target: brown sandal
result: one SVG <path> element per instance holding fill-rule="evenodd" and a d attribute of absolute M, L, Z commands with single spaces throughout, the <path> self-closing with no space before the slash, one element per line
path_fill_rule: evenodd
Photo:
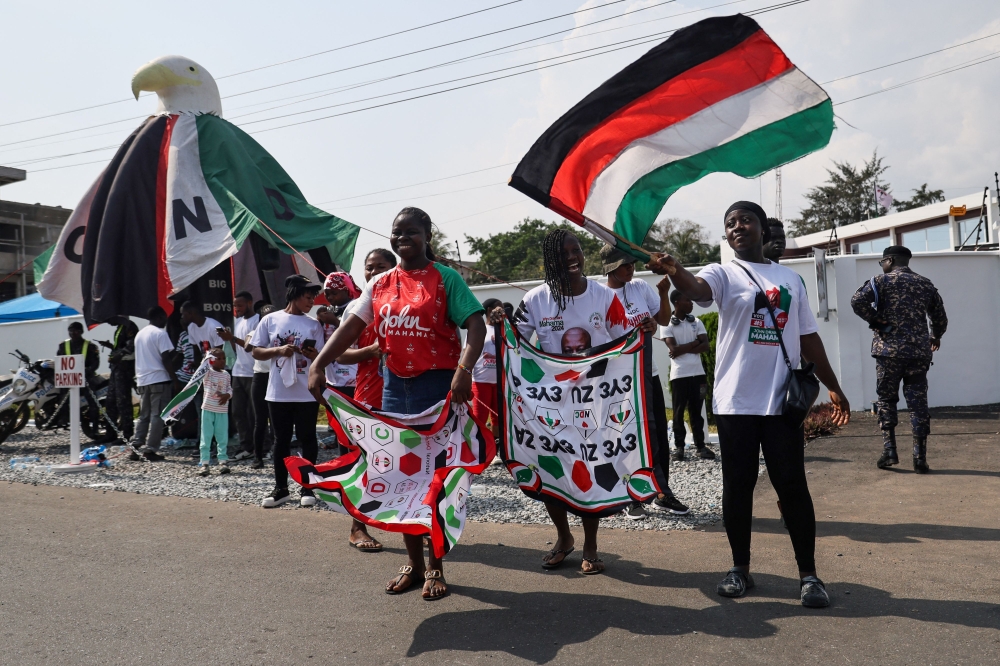
<path fill-rule="evenodd" d="M 400 594 L 412 588 L 414 578 L 413 571 L 413 567 L 409 565 L 405 565 L 399 568 L 397 577 L 390 585 L 386 587 L 386 593 L 392 595 Z M 409 580 L 409 584 L 401 589 L 393 589 L 401 584 L 404 576 L 407 576 Z"/>
<path fill-rule="evenodd" d="M 361 541 L 355 542 L 349 541 L 350 546 L 362 552 L 381 552 L 383 549 L 383 545 L 373 538 L 369 536 L 369 537 Z"/>
<path fill-rule="evenodd" d="M 424 572 L 425 581 L 432 581 L 436 580 L 446 587 L 444 593 L 436 596 L 429 596 L 429 590 L 426 589 L 422 591 L 422 598 L 425 600 L 432 601 L 440 599 L 448 595 L 449 591 L 441 570 L 435 569 L 431 569 Z"/>

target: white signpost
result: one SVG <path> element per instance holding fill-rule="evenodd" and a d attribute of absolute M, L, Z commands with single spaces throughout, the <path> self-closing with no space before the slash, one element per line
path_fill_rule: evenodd
<path fill-rule="evenodd" d="M 78 464 L 80 455 L 80 390 L 85 387 L 85 355 L 65 355 L 56 357 L 55 379 L 54 384 L 55 388 L 65 388 L 70 390 L 70 464 Z"/>

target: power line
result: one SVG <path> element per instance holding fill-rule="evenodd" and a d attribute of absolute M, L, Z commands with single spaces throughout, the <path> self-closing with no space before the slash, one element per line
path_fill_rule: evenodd
<path fill-rule="evenodd" d="M 820 85 L 826 85 L 858 76 L 864 74 L 879 70 L 942 52 L 1000 35 L 1000 31 L 989 35 L 971 40 L 958 44 L 940 49 L 915 56 L 877 67 L 827 81 L 821 83 Z"/>
<path fill-rule="evenodd" d="M 396 187 L 343 198 L 318 202 L 318 205 L 329 203 L 334 203 L 398 190 L 441 181 L 483 172 L 499 168 L 516 165 L 516 161 L 485 168 L 430 180 L 403 186 Z"/>
<path fill-rule="evenodd" d="M 835 103 L 834 106 L 838 106 L 844 104 L 873 96 L 901 88 L 916 83 L 924 81 L 958 71 L 1000 58 L 1000 52 L 994 52 L 959 65 L 953 66 L 937 72 L 919 77 L 893 85 L 884 89 Z"/>
<path fill-rule="evenodd" d="M 497 183 L 491 183 L 484 185 L 470 187 L 431 194 L 414 195 L 407 198 L 346 206 L 340 206 L 337 210 L 346 210 L 355 208 L 375 206 L 419 199 L 430 198 L 457 193 L 506 185 L 506 181 Z"/>
<path fill-rule="evenodd" d="M 433 22 L 349 44 L 331 49 L 243 71 L 221 76 L 218 80 L 274 67 L 361 45 L 456 20 L 521 2 L 523 0 L 512 0 L 500 4 Z M 125 102 L 132 101 L 132 97 L 50 114 L 0 124 L 0 127 L 15 125 L 75 113 Z M 150 95 L 141 95 L 145 97 Z"/>
<path fill-rule="evenodd" d="M 327 54 L 403 34 L 446 23 L 470 16 L 490 11 L 520 2 L 523 0 L 513 0 L 500 4 L 437 21 L 410 28 L 326 50 L 238 72 L 220 77 L 220 79 L 229 78 L 267 69 Z"/>

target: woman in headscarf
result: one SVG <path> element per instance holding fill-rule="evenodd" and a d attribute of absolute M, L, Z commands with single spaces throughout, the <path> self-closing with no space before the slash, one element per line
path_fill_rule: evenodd
<path fill-rule="evenodd" d="M 726 264 L 705 266 L 696 277 L 669 255 L 654 255 L 648 267 L 658 273 L 670 273 L 675 288 L 705 307 L 715 300 L 719 311 L 713 408 L 719 435 L 723 477 L 723 513 L 734 564 L 716 590 L 723 597 L 741 597 L 755 585 L 750 573 L 751 526 L 754 488 L 758 477 L 759 455 L 761 450 L 791 538 L 800 577 L 800 601 L 806 607 L 828 607 L 829 598 L 822 581 L 815 575 L 815 514 L 804 471 L 804 438 L 802 426 L 791 424 L 782 414 L 789 372 L 779 341 L 783 341 L 792 368 L 799 366 L 800 358 L 815 364 L 816 377 L 828 388 L 836 423 L 841 426 L 849 421 L 849 404 L 828 361 L 803 283 L 797 272 L 764 258 L 763 246 L 770 236 L 764 211 L 755 203 L 743 201 L 732 204 L 724 216 L 725 237 L 737 258 Z"/>

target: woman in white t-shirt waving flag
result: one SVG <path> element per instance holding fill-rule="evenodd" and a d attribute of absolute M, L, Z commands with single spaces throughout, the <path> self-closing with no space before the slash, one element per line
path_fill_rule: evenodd
<path fill-rule="evenodd" d="M 574 354 L 608 342 L 615 338 L 615 329 L 621 330 L 628 322 L 625 309 L 613 290 L 587 278 L 584 272 L 584 254 L 577 237 L 562 228 L 548 232 L 543 242 L 543 257 L 546 283 L 529 290 L 513 317 L 521 336 L 528 341 L 534 332 L 543 351 L 556 354 Z M 574 538 L 570 532 L 566 506 L 546 501 L 546 508 L 559 533 L 552 549 L 543 559 L 542 568 L 553 569 L 559 566 L 574 549 Z M 581 570 L 584 575 L 597 574 L 604 570 L 603 561 L 597 557 L 597 531 L 600 518 L 581 516 L 585 537 Z"/>
<path fill-rule="evenodd" d="M 815 567 L 815 514 L 804 471 L 804 439 L 802 426 L 790 423 L 782 414 L 789 372 L 779 341 L 783 342 L 793 368 L 803 359 L 814 364 L 816 377 L 828 388 L 836 423 L 841 426 L 849 421 L 849 404 L 828 361 L 802 281 L 794 271 L 764 258 L 762 245 L 770 239 L 765 213 L 756 203 L 741 201 L 730 206 L 724 217 L 725 236 L 737 259 L 724 265 L 710 264 L 695 277 L 670 256 L 655 254 L 648 267 L 659 274 L 670 273 L 675 288 L 703 306 L 715 301 L 719 312 L 713 409 L 719 433 L 723 476 L 723 515 L 735 565 L 716 589 L 721 596 L 740 597 L 755 585 L 749 573 L 753 492 L 758 475 L 758 455 L 762 449 L 770 480 L 778 495 L 795 554 L 800 576 L 800 600 L 805 607 L 828 607 L 829 597 Z"/>

